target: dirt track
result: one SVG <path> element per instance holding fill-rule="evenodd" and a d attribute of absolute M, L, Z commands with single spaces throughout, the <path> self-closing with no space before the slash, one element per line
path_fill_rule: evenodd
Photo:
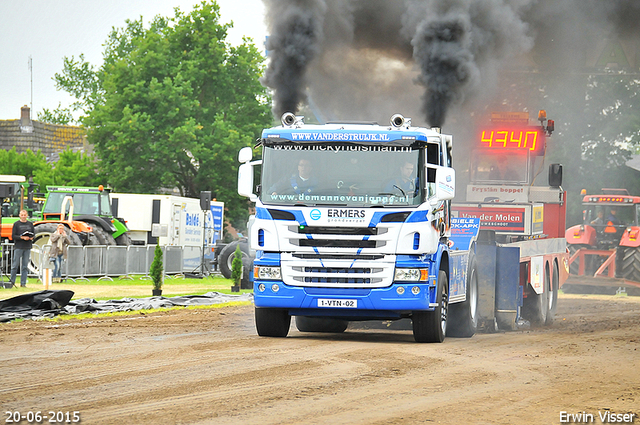
<path fill-rule="evenodd" d="M 1 380 L 0 389 L 3 423 L 8 422 L 6 411 L 33 412 L 79 412 L 82 424 L 313 424 L 402 424 L 425 423 L 462 424 L 560 424 L 560 412 L 593 414 L 595 423 L 601 423 L 597 412 L 634 413 L 635 424 L 640 410 L 640 297 L 564 296 L 560 299 L 556 323 L 550 328 L 477 335 L 470 339 L 449 338 L 442 344 L 416 344 L 409 330 L 369 329 L 349 329 L 343 334 L 301 334 L 293 327 L 287 339 L 261 338 L 255 335 L 252 306 L 202 310 L 180 310 L 141 316 L 63 321 L 59 323 L 29 321 L 0 325 Z"/>

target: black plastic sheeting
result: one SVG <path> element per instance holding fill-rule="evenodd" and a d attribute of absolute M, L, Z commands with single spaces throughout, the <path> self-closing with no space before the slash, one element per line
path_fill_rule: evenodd
<path fill-rule="evenodd" d="M 0 301 L 0 322 L 6 322 L 17 319 L 27 319 L 48 318 L 63 314 L 94 313 L 103 313 L 121 311 L 131 311 L 182 306 L 209 305 L 231 302 L 253 301 L 253 294 L 230 295 L 216 292 L 210 292 L 203 295 L 191 295 L 174 297 L 126 298 L 119 300 L 98 301 L 88 298 L 70 301 L 75 292 L 67 290 L 46 290 L 28 294 L 24 294 L 8 299 Z"/>

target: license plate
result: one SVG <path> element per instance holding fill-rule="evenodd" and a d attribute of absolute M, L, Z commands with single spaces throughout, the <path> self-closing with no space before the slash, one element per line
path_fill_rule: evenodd
<path fill-rule="evenodd" d="M 353 299 L 318 299 L 318 307 L 349 308 L 357 308 L 357 300 Z"/>

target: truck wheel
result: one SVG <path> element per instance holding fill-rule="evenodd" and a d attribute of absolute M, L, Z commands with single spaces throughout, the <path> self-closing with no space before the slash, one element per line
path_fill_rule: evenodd
<path fill-rule="evenodd" d="M 257 332 L 259 336 L 280 337 L 286 337 L 289 331 L 291 319 L 291 317 L 285 309 L 255 307 L 255 320 Z"/>
<path fill-rule="evenodd" d="M 231 278 L 232 262 L 235 256 L 236 247 L 239 243 L 243 257 L 249 258 L 248 250 L 248 246 L 247 242 L 243 240 L 238 241 L 234 241 L 226 245 L 222 250 L 219 256 L 218 261 L 220 271 L 224 277 L 228 279 Z"/>
<path fill-rule="evenodd" d="M 116 245 L 116 242 L 112 235 L 108 233 L 103 229 L 100 227 L 94 225 L 93 228 L 93 232 L 97 238 L 99 242 L 100 245 L 109 245 L 111 246 Z"/>
<path fill-rule="evenodd" d="M 48 251 L 44 253 L 44 247 L 50 244 L 50 236 L 57 230 L 58 223 L 42 223 L 34 226 L 35 234 L 33 242 L 33 247 L 31 251 L 31 261 L 30 268 L 39 276 L 41 264 L 48 260 Z M 71 246 L 82 246 L 82 243 L 78 235 L 65 226 L 67 235 L 69 236 Z"/>
<path fill-rule="evenodd" d="M 446 273 L 440 269 L 436 288 L 437 294 L 436 298 L 437 306 L 433 311 L 416 311 L 412 312 L 413 332 L 414 338 L 416 342 L 443 342 L 445 338 L 447 327 L 448 299 L 448 281 Z"/>
<path fill-rule="evenodd" d="M 549 325 L 553 324 L 557 308 L 558 295 L 559 283 L 559 270 L 558 265 L 556 262 L 553 267 L 553 273 L 552 278 L 549 282 L 548 303 L 548 309 L 545 324 Z"/>
<path fill-rule="evenodd" d="M 295 316 L 295 322 L 296 328 L 301 332 L 312 332 L 335 333 L 342 333 L 347 329 L 349 321 L 329 318 L 320 318 L 301 316 Z"/>
<path fill-rule="evenodd" d="M 447 336 L 460 337 L 472 337 L 476 332 L 478 325 L 477 307 L 478 303 L 478 287 L 477 266 L 475 256 L 471 256 L 469 262 L 467 274 L 467 297 L 465 301 L 461 303 L 450 304 L 449 309 L 449 322 L 447 326 Z"/>
<path fill-rule="evenodd" d="M 542 294 L 537 294 L 532 287 L 529 287 L 530 291 L 526 298 L 523 299 L 522 316 L 533 325 L 544 325 L 546 321 L 548 309 L 548 299 L 549 293 L 548 289 L 549 273 L 549 269 L 547 264 L 543 277 L 544 281 L 542 287 L 544 288 Z"/>
<path fill-rule="evenodd" d="M 629 280 L 636 282 L 640 282 L 640 248 L 634 248 L 626 247 L 623 252 L 622 269 L 622 278 Z"/>

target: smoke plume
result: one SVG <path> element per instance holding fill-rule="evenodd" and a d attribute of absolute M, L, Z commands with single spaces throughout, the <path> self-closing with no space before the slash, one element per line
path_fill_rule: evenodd
<path fill-rule="evenodd" d="M 274 114 L 278 116 L 285 111 L 297 112 L 304 105 L 310 105 L 325 117 L 339 119 L 370 119 L 385 120 L 395 112 L 413 115 L 414 122 L 440 126 L 462 111 L 496 102 L 506 102 L 502 85 L 506 71 L 518 73 L 524 63 L 529 72 L 548 72 L 556 78 L 561 72 L 583 68 L 591 46 L 610 36 L 639 39 L 640 0 L 330 0 L 264 0 L 267 10 L 269 65 L 262 83 L 274 90 Z"/>
<path fill-rule="evenodd" d="M 301 102 L 306 99 L 305 94 L 306 83 L 305 76 L 309 64 L 318 53 L 323 37 L 323 17 L 326 6 L 324 1 L 318 0 L 264 0 L 267 7 L 267 17 L 271 34 L 267 42 L 266 47 L 272 58 L 262 83 L 267 86 L 275 89 L 273 114 L 279 116 L 286 112 L 296 112 Z"/>

